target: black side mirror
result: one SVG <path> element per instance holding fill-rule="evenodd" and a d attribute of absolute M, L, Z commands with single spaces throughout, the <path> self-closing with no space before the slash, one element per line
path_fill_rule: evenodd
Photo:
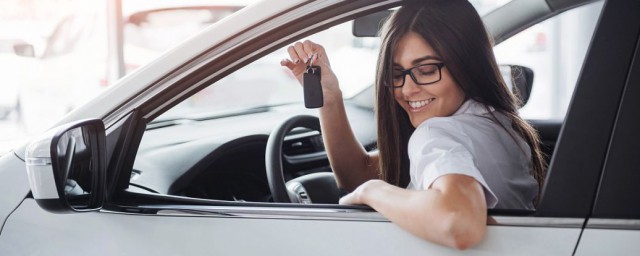
<path fill-rule="evenodd" d="M 507 85 L 512 92 L 517 96 L 520 101 L 520 106 L 518 107 L 523 107 L 528 101 L 532 90 L 534 74 L 533 70 L 527 67 L 518 65 L 500 65 L 500 71 Z"/>
<path fill-rule="evenodd" d="M 35 57 L 35 51 L 33 45 L 24 43 L 14 44 L 13 47 L 14 53 L 19 56 L 28 57 Z"/>
<path fill-rule="evenodd" d="M 105 127 L 100 119 L 93 119 L 77 122 L 57 129 L 53 137 L 47 137 L 30 145 L 27 151 L 27 168 L 33 195 L 39 205 L 47 210 L 55 212 L 64 212 L 73 211 L 77 212 L 98 210 L 102 207 L 104 200 L 106 183 Z M 48 150 L 49 157 L 45 156 Z"/>

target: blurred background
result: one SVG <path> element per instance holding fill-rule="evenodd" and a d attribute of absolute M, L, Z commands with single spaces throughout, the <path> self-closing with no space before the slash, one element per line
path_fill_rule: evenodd
<path fill-rule="evenodd" d="M 0 110 L 0 154 L 5 153 L 34 135 L 46 130 L 65 114 L 93 98 L 115 81 L 158 57 L 159 55 L 210 25 L 255 1 L 250 0 L 31 0 L 0 0 Z M 560 15 L 526 30 L 496 47 L 495 54 L 500 64 L 520 64 L 531 68 L 535 71 L 534 87 L 529 104 L 520 112 L 527 119 L 560 119 L 564 118 L 602 3 L 597 2 Z M 510 0 L 470 0 L 482 16 Z M 277 57 L 272 65 L 280 65 Z M 370 70 L 372 79 L 375 70 Z"/>

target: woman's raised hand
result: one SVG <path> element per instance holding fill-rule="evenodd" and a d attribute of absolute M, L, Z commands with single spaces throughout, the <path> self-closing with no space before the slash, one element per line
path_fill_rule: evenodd
<path fill-rule="evenodd" d="M 302 85 L 302 76 L 311 60 L 314 66 L 319 66 L 321 69 L 321 82 L 323 90 L 323 94 L 325 101 L 328 99 L 334 99 L 336 96 L 341 98 L 341 93 L 339 89 L 337 78 L 331 69 L 329 61 L 326 53 L 324 47 L 306 39 L 304 42 L 297 42 L 293 45 L 288 47 L 288 51 L 290 59 L 283 59 L 280 64 L 286 67 L 291 71 Z"/>

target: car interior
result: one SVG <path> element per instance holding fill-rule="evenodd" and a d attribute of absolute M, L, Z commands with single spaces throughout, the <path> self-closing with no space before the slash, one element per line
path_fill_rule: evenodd
<path fill-rule="evenodd" d="M 141 143 L 137 147 L 137 154 L 127 156 L 131 171 L 130 176 L 124 178 L 112 173 L 110 177 L 127 183 L 123 192 L 116 195 L 119 206 L 149 204 L 231 205 L 262 206 L 266 203 L 279 202 L 294 202 L 317 208 L 329 207 L 325 204 L 336 204 L 339 197 L 344 194 L 335 184 L 324 148 L 315 110 L 305 109 L 299 88 L 292 93 L 299 101 L 253 107 L 244 107 L 196 116 L 179 116 L 181 106 L 209 100 L 222 100 L 197 94 L 164 110 L 165 116 L 161 115 L 145 124 Z M 518 19 L 511 11 L 524 1 L 514 1 L 483 17 L 497 44 L 527 27 L 564 11 L 594 1 L 576 1 L 545 13 Z M 345 106 L 351 126 L 357 138 L 368 152 L 376 149 L 376 137 L 374 109 L 374 86 L 369 86 L 345 99 Z M 503 73 L 514 94 L 522 101 L 522 106 L 528 103 L 533 87 L 534 71 L 526 66 L 516 65 L 502 65 Z M 544 153 L 551 159 L 562 125 L 562 120 L 528 120 L 538 131 L 542 140 Z M 354 33 L 364 38 L 376 32 L 371 25 L 388 14 L 387 8 L 372 15 L 362 15 L 355 21 L 370 27 L 359 30 L 354 27 Z M 333 207 L 364 210 L 371 210 L 366 207 L 340 206 Z M 265 55 L 249 65 L 256 66 L 269 57 Z M 216 88 L 220 81 L 205 88 L 201 92 Z M 503 24 L 505 20 L 519 20 L 509 26 Z M 128 124 L 126 119 L 120 128 L 125 129 Z M 119 142 L 111 143 L 111 148 L 118 147 Z M 109 168 L 129 169 L 123 165 Z M 366 38 L 358 44 L 367 44 Z M 242 69 L 227 76 L 232 77 Z M 114 151 L 112 158 L 119 155 Z M 277 62 L 270 63 L 277 66 Z"/>

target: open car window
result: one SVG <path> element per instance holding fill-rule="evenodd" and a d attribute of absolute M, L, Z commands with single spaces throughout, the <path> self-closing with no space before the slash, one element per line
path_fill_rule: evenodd
<path fill-rule="evenodd" d="M 208 86 L 162 114 L 148 124 L 136 156 L 130 189 L 140 191 L 197 198 L 229 201 L 272 202 L 265 171 L 265 148 L 269 134 L 275 125 L 293 115 L 318 113 L 304 108 L 302 88 L 288 70 L 279 64 L 282 59 L 288 57 L 286 45 L 260 58 Z M 575 72 L 576 78 L 580 69 L 588 43 L 577 39 L 590 38 L 593 28 L 587 26 L 579 37 L 569 35 L 568 40 L 579 40 L 584 50 L 571 53 L 575 61 L 554 62 L 554 69 L 548 69 L 548 61 L 555 59 L 557 55 L 568 54 L 552 43 L 564 42 L 567 33 L 557 33 L 554 38 L 537 41 L 538 35 L 544 38 L 548 32 L 542 29 L 551 26 L 564 26 L 561 20 L 574 14 L 570 11 L 526 30 L 495 47 L 498 64 L 519 64 L 534 69 L 534 91 L 528 104 L 521 110 L 525 118 L 556 119 L 565 114 L 556 107 L 564 103 L 552 102 L 545 95 L 554 94 L 549 90 L 563 90 L 567 103 L 575 83 L 553 78 L 560 72 Z M 374 85 L 375 67 L 380 42 L 380 38 L 357 38 L 352 35 L 352 22 L 345 22 L 300 40 L 308 39 L 323 45 L 328 52 L 332 67 L 338 78 L 345 98 L 350 99 Z M 317 172 L 329 172 L 330 168 L 322 147 L 320 134 L 302 130 L 290 137 L 284 156 L 299 162 L 284 164 L 284 175 L 286 180 Z M 367 108 L 347 102 L 346 109 L 355 133 L 367 150 L 375 149 L 375 131 L 373 107 Z M 548 156 L 552 154 L 562 121 L 558 121 L 542 137 Z M 588 11 L 587 15 L 598 14 L 601 2 L 576 9 Z M 541 114 L 533 111 L 548 111 Z"/>
<path fill-rule="evenodd" d="M 208 86 L 162 114 L 148 124 L 136 157 L 130 188 L 149 192 L 198 198 L 232 201 L 263 202 L 272 202 L 265 174 L 265 147 L 269 133 L 281 121 L 291 116 L 302 114 L 312 114 L 316 112 L 304 108 L 302 87 L 287 68 L 280 66 L 280 61 L 288 56 L 288 45 L 263 56 Z M 348 99 L 373 86 L 380 38 L 359 38 L 352 35 L 352 21 L 347 21 L 299 40 L 309 40 L 322 44 L 329 55 L 332 67 L 339 79 L 343 96 Z M 299 134 L 290 138 L 296 141 L 285 154 L 299 159 L 301 163 L 285 164 L 285 177 L 289 179 L 316 172 L 330 171 L 326 156 L 319 161 L 313 157 L 324 153 L 322 149 L 305 149 L 307 140 L 321 141 L 318 132 L 294 131 Z M 375 128 L 368 121 L 358 133 L 366 147 L 374 143 Z M 355 118 L 373 120 L 373 110 L 347 106 L 348 111 Z"/>
<path fill-rule="evenodd" d="M 161 122 L 162 120 L 204 118 L 224 115 L 267 107 L 284 105 L 303 102 L 302 88 L 292 74 L 285 68 L 279 65 L 281 60 L 288 57 L 286 46 L 269 54 L 240 69 L 202 90 L 154 120 L 154 122 Z M 380 38 L 362 38 L 354 37 L 351 32 L 353 22 L 346 22 L 300 40 L 309 40 L 320 43 L 324 46 L 330 58 L 332 68 L 338 77 L 344 98 L 350 98 L 374 84 L 375 70 Z"/>

